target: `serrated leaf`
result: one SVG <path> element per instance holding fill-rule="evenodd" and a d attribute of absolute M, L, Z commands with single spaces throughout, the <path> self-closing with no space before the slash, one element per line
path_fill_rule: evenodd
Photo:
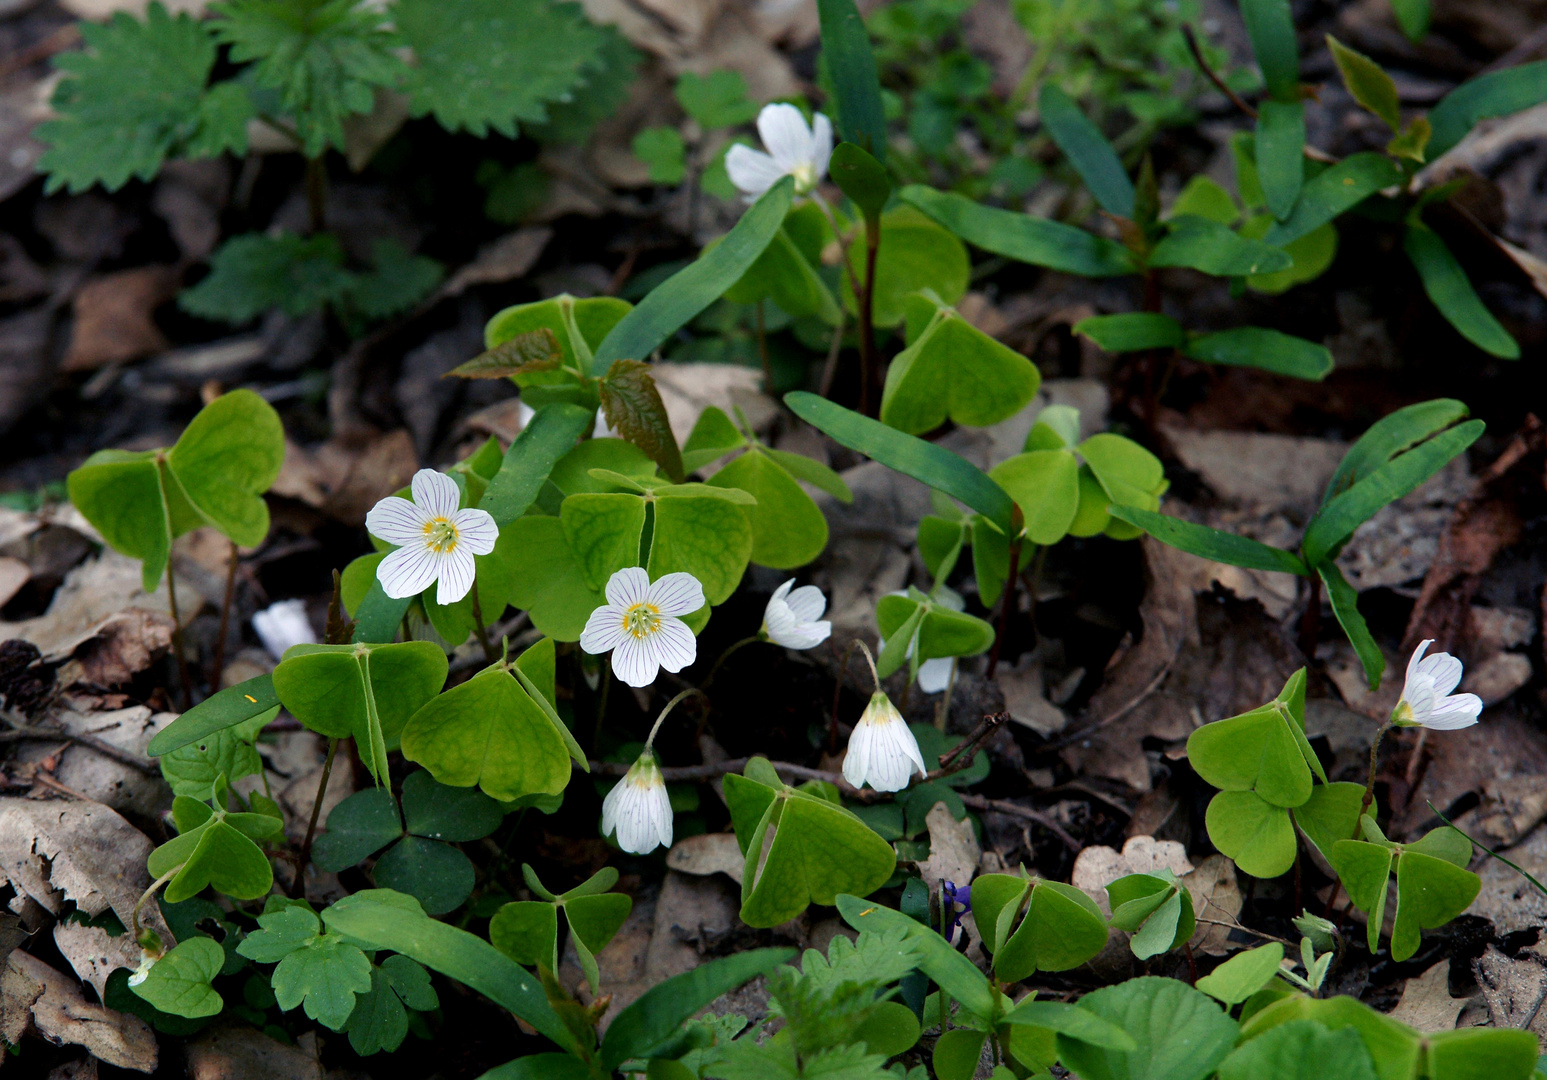
<path fill-rule="evenodd" d="M 240 325 L 276 307 L 292 317 L 304 316 L 342 299 L 355 286 L 356 276 L 343 267 L 343 252 L 337 240 L 327 233 L 305 237 L 283 232 L 276 235 L 252 233 L 230 238 L 212 255 L 210 275 L 179 295 L 178 305 L 192 315 Z"/>
<path fill-rule="evenodd" d="M 99 182 L 111 192 L 133 177 L 150 182 L 167 158 L 182 155 L 213 156 L 229 150 L 241 157 L 247 151 L 246 126 L 255 109 L 244 90 L 230 83 L 205 91 L 218 51 L 206 27 L 183 12 L 172 18 L 161 3 L 151 3 L 142 22 L 120 10 L 106 25 L 79 23 L 86 51 L 61 54 L 55 64 L 65 74 L 50 102 L 57 116 L 38 127 L 37 138 L 48 146 L 36 165 L 49 174 L 46 193 L 64 188 L 77 193 Z"/>
<path fill-rule="evenodd" d="M 369 992 L 372 987 L 371 964 L 362 951 L 331 934 L 316 936 L 283 958 L 273 972 L 272 983 L 277 1003 L 282 1010 L 288 1011 L 302 1005 L 306 1015 L 333 1030 L 342 1030 L 354 1009 L 357 995 Z"/>
<path fill-rule="evenodd" d="M 518 334 L 447 372 L 445 377 L 453 376 L 470 379 L 503 378 L 539 371 L 555 370 L 562 364 L 562 353 L 554 332 L 544 326 L 535 330 Z"/>
<path fill-rule="evenodd" d="M 175 795 L 208 800 L 217 777 L 223 775 L 229 780 L 260 774 L 263 765 L 251 740 L 240 737 L 232 727 L 216 732 L 162 756 L 160 762 L 162 774 Z"/>
<path fill-rule="evenodd" d="M 609 426 L 626 439 L 642 449 L 675 481 L 680 483 L 685 477 L 680 449 L 671 430 L 665 406 L 647 363 L 636 360 L 620 359 L 613 362 L 599 385 L 603 411 Z"/>
<path fill-rule="evenodd" d="M 345 149 L 344 120 L 350 115 L 370 112 L 374 106 L 376 87 L 394 85 L 406 68 L 394 49 L 382 10 L 359 5 L 353 0 L 227 0 L 213 7 L 216 17 L 212 25 L 218 40 L 230 46 L 230 57 L 235 63 L 254 62 L 250 74 L 259 85 L 278 92 L 283 111 L 293 118 L 305 155 L 318 158 L 326 148 Z"/>
<path fill-rule="evenodd" d="M 152 967 L 142 982 L 130 986 L 132 992 L 162 1012 L 188 1018 L 218 1015 L 224 1007 L 223 997 L 209 984 L 220 973 L 225 961 L 225 950 L 210 937 L 193 937 L 182 942 L 162 956 Z"/>
<path fill-rule="evenodd" d="M 384 319 L 409 309 L 431 294 L 444 278 L 444 266 L 435 259 L 411 253 L 399 243 L 391 240 L 377 240 L 372 248 L 372 269 L 367 273 L 356 275 L 345 297 L 349 310 L 371 320 Z"/>
<path fill-rule="evenodd" d="M 649 179 L 652 183 L 662 185 L 677 185 L 686 177 L 686 144 L 681 134 L 674 126 L 653 126 L 640 130 L 629 144 L 633 155 L 647 166 Z"/>
<path fill-rule="evenodd" d="M 587 20 L 579 4 L 547 2 L 543 0 L 396 0 L 390 11 L 401 40 L 413 49 L 416 62 L 407 81 L 413 115 L 432 114 L 447 131 L 466 130 L 482 138 L 490 129 L 514 139 L 520 124 L 540 123 L 548 119 L 547 103 L 567 100 L 582 86 L 588 72 L 599 69 L 607 42 L 607 33 Z"/>
<path fill-rule="evenodd" d="M 369 991 L 356 997 L 355 1004 L 347 1022 L 346 1029 L 351 1046 L 358 1055 L 367 1056 L 379 1052 L 396 1050 L 408 1033 L 408 1018 L 403 1003 L 392 988 L 390 977 L 381 968 L 373 967 L 371 973 L 371 987 Z"/>
<path fill-rule="evenodd" d="M 759 107 L 747 97 L 747 84 L 741 72 L 728 69 L 716 69 L 703 76 L 689 70 L 681 75 L 674 90 L 674 96 L 686 112 L 706 130 L 737 126 L 751 121 L 758 115 Z"/>

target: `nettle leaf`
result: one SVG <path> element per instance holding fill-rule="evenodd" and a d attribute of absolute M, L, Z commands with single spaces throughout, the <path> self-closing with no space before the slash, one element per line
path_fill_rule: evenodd
<path fill-rule="evenodd" d="M 324 232 L 305 237 L 282 231 L 277 234 L 250 233 L 227 239 L 211 257 L 211 273 L 177 298 L 180 308 L 197 317 L 237 324 L 245 323 L 276 307 L 292 317 L 301 317 L 341 301 L 355 285 L 356 276 L 343 267 L 343 251 L 335 237 Z"/>
<path fill-rule="evenodd" d="M 674 90 L 674 96 L 686 112 L 705 129 L 732 127 L 750 122 L 758 115 L 759 106 L 747 97 L 748 90 L 745 79 L 740 72 L 728 69 L 716 69 L 702 76 L 690 71 L 681 74 Z"/>
<path fill-rule="evenodd" d="M 238 64 L 254 60 L 251 75 L 260 86 L 279 92 L 282 110 L 294 119 L 305 156 L 317 158 L 326 148 L 345 149 L 344 120 L 350 115 L 370 112 L 374 105 L 376 88 L 396 84 L 406 67 L 393 50 L 393 39 L 382 12 L 347 0 L 228 0 L 215 6 L 213 29 L 219 41 L 230 46 L 230 59 Z"/>
<path fill-rule="evenodd" d="M 1244 1043 L 1219 1064 L 1219 1080 L 1318 1080 L 1323 1077 L 1334 1076 L 1351 1080 L 1377 1080 L 1372 1056 L 1358 1030 L 1347 1027 L 1334 1031 L 1313 1020 L 1301 1019 L 1288 1022 Z M 1241 956 L 1264 952 L 1266 947 Z"/>
<path fill-rule="evenodd" d="M 750 926 L 773 927 L 799 915 L 811 903 L 831 905 L 840 893 L 865 895 L 880 887 L 895 871 L 896 855 L 893 847 L 846 809 L 778 782 L 776 776 L 768 776 L 778 787 L 747 776 L 726 776 L 726 799 L 746 861 L 742 887 L 741 919 Z M 764 852 L 769 829 L 774 829 L 772 845 Z M 749 763 L 746 773 L 764 776 Z"/>
<path fill-rule="evenodd" d="M 902 200 L 914 206 L 975 247 L 1016 260 L 1086 277 L 1122 276 L 1139 272 L 1133 255 L 1120 243 L 1053 220 L 981 205 L 961 195 L 937 191 L 922 185 L 907 185 L 900 193 Z"/>
<path fill-rule="evenodd" d="M 561 355 L 562 366 L 577 372 L 588 371 L 595 350 L 611 330 L 633 308 L 629 302 L 612 297 L 576 298 L 566 293 L 547 300 L 504 308 L 490 319 L 485 328 L 485 345 L 492 350 L 522 334 L 545 330 L 555 335 Z M 541 385 L 558 377 L 546 372 L 525 372 L 515 377 L 519 385 Z"/>
<path fill-rule="evenodd" d="M 1520 345 L 1482 303 L 1464 270 L 1439 235 L 1416 219 L 1408 225 L 1404 237 L 1404 250 L 1418 272 L 1426 294 L 1443 316 L 1462 336 L 1487 353 L 1503 359 L 1519 359 Z"/>
<path fill-rule="evenodd" d="M 276 1001 L 285 1012 L 302 1005 L 307 1016 L 334 1030 L 342 1030 L 354 1009 L 357 994 L 366 994 L 372 990 L 372 965 L 360 948 L 332 932 L 324 932 L 319 917 L 307 907 L 292 904 L 258 916 L 259 930 L 248 935 L 237 949 L 241 954 L 260 963 L 278 963 L 271 978 Z"/>
<path fill-rule="evenodd" d="M 686 154 L 686 144 L 681 133 L 675 127 L 663 126 L 654 126 L 640 130 L 631 141 L 630 147 L 634 156 L 647 165 L 649 181 L 662 185 L 679 185 L 687 175 Z"/>
<path fill-rule="evenodd" d="M 221 945 L 209 937 L 192 937 L 170 950 L 153 965 L 143 982 L 130 986 L 131 991 L 162 1012 L 188 1018 L 196 1018 L 217 1015 L 224 1007 L 223 998 L 209 983 L 220 973 L 225 961 L 225 952 Z"/>
<path fill-rule="evenodd" d="M 431 114 L 449 131 L 466 130 L 482 138 L 490 129 L 514 139 L 520 124 L 540 123 L 548 119 L 547 103 L 566 101 L 584 84 L 587 73 L 600 67 L 607 42 L 606 32 L 588 21 L 579 5 L 538 0 L 395 0 L 391 15 L 401 40 L 413 49 L 415 60 L 407 83 L 414 116 Z"/>
<path fill-rule="evenodd" d="M 974 327 L 928 288 L 903 300 L 909 346 L 893 360 L 887 371 L 880 414 L 882 422 L 910 434 L 921 434 L 941 425 L 947 418 L 961 425 L 986 427 L 1017 413 L 1036 395 L 1041 379 L 1036 367 L 1026 358 Z"/>
<path fill-rule="evenodd" d="M 642 449 L 673 480 L 680 483 L 685 477 L 681 453 L 671 429 L 665 406 L 647 363 L 638 360 L 620 359 L 613 362 L 599 385 L 602 409 L 609 427 Z"/>
<path fill-rule="evenodd" d="M 1204 1080 L 1232 1050 L 1240 1027 L 1207 996 L 1177 980 L 1153 977 L 1141 977 L 1085 995 L 1076 1005 L 1114 1023 L 1133 1036 L 1138 1045 L 1133 1051 L 1105 1049 L 1060 1034 L 1057 1043 L 1061 1059 L 1070 1069 L 1088 1080 L 1161 1080 Z"/>
<path fill-rule="evenodd" d="M 413 712 L 439 692 L 446 679 L 447 659 L 440 647 L 427 641 L 374 645 L 298 645 L 291 648 L 273 674 L 276 691 L 288 711 L 309 728 L 329 737 L 355 737 L 361 756 L 380 784 L 387 783 L 387 752 L 397 747 L 403 727 Z"/>
<path fill-rule="evenodd" d="M 903 323 L 906 314 L 904 306 L 907 296 L 924 289 L 932 290 L 944 304 L 954 304 L 966 293 L 969 280 L 969 260 L 965 247 L 955 235 L 913 206 L 900 206 L 881 215 L 872 312 L 875 327 L 892 327 Z M 857 280 L 864 281 L 866 250 L 863 235 L 852 243 L 849 250 L 850 265 Z M 859 311 L 848 275 L 843 282 L 844 304 L 851 313 Z"/>
<path fill-rule="evenodd" d="M 991 934 L 995 976 L 1006 982 L 1017 982 L 1038 971 L 1060 971 L 1080 966 L 1100 952 L 1107 942 L 1107 924 L 1094 902 L 1082 890 L 1060 883 L 1006 874 L 987 874 L 974 878 L 971 907 L 976 921 L 983 927 L 986 948 Z"/>
<path fill-rule="evenodd" d="M 1238 953 L 1197 981 L 1197 988 L 1229 1006 L 1243 1003 L 1270 983 L 1278 972 L 1284 956 L 1284 946 L 1278 942 L 1271 942 L 1266 945 Z"/>
<path fill-rule="evenodd" d="M 346 321 L 352 325 L 358 322 L 357 315 L 369 320 L 383 319 L 408 310 L 432 293 L 446 275 L 444 265 L 432 258 L 413 254 L 396 241 L 383 239 L 373 243 L 370 272 L 355 275 L 343 299 Z"/>
<path fill-rule="evenodd" d="M 47 146 L 36 166 L 49 174 L 44 193 L 51 194 L 63 188 L 78 193 L 97 183 L 113 192 L 133 177 L 149 183 L 169 156 L 216 156 L 228 150 L 240 157 L 247 152 L 247 123 L 255 111 L 247 92 L 233 83 L 206 90 L 216 58 L 216 45 L 205 26 L 183 12 L 172 18 L 160 2 L 149 4 L 143 22 L 120 10 L 107 24 L 78 23 L 86 51 L 60 53 L 54 63 L 64 74 L 50 101 L 56 116 L 37 127 L 37 138 Z"/>

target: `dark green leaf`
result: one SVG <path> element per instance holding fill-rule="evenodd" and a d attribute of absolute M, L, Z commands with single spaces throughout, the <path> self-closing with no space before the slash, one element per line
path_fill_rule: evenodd
<path fill-rule="evenodd" d="M 633 137 L 630 146 L 633 155 L 648 166 L 648 178 L 652 183 L 662 185 L 679 185 L 687 174 L 686 155 L 686 144 L 681 133 L 673 126 L 652 126 L 641 130 Z"/>
<path fill-rule="evenodd" d="M 1134 1035 L 1139 1047 L 1128 1052 L 1105 1049 L 1060 1034 L 1057 1047 L 1065 1064 L 1085 1080 L 1202 1080 L 1211 1073 L 1232 1049 L 1239 1031 L 1238 1025 L 1204 994 L 1175 979 L 1141 977 L 1085 995 L 1076 1004 Z"/>
<path fill-rule="evenodd" d="M 1385 465 L 1397 455 L 1468 416 L 1466 404 L 1453 399 L 1436 399 L 1401 408 L 1385 416 L 1370 427 L 1344 456 L 1323 494 L 1322 505 Z"/>
<path fill-rule="evenodd" d="M 1264 328 L 1242 327 L 1200 336 L 1189 341 L 1183 351 L 1188 357 L 1211 363 L 1251 367 L 1275 373 L 1313 381 L 1320 381 L 1333 370 L 1335 361 L 1330 351 L 1325 346 L 1295 336 Z"/>
<path fill-rule="evenodd" d="M 1150 267 L 1186 267 L 1217 276 L 1241 276 L 1281 271 L 1293 265 L 1293 258 L 1280 248 L 1248 238 L 1221 224 L 1199 217 L 1189 215 L 1173 219 L 1172 231 L 1155 246 L 1147 260 Z"/>
<path fill-rule="evenodd" d="M 1048 133 L 1067 158 L 1099 205 L 1109 213 L 1128 220 L 1134 217 L 1135 189 L 1116 152 L 1103 134 L 1085 115 L 1074 100 L 1053 82 L 1043 84 L 1038 101 L 1041 120 Z"/>
<path fill-rule="evenodd" d="M 387 643 L 395 639 L 413 597 L 393 598 L 387 596 L 381 583 L 374 575 L 373 569 L 369 590 L 353 614 L 356 621 L 352 641 L 366 643 Z"/>
<path fill-rule="evenodd" d="M 909 185 L 901 191 L 901 197 L 974 246 L 1012 259 L 1086 277 L 1110 277 L 1136 273 L 1138 269 L 1130 252 L 1121 244 L 1062 223 L 1006 210 L 983 206 L 959 194 L 940 192 L 922 185 Z"/>
<path fill-rule="evenodd" d="M 395 1051 L 408 1033 L 407 1014 L 402 1002 L 392 989 L 389 978 L 381 968 L 373 967 L 371 973 L 371 988 L 368 992 L 357 995 L 354 1008 L 348 1019 L 346 1028 L 351 1046 L 358 1055 L 367 1056 L 383 1051 Z"/>
<path fill-rule="evenodd" d="M 841 895 L 835 900 L 839 913 L 850 926 L 861 932 L 872 931 L 881 934 L 904 932 L 920 953 L 919 968 L 973 1015 L 988 1019 L 994 1018 L 1006 999 L 991 988 L 987 979 L 974 963 L 953 948 L 937 933 L 928 926 L 887 907 L 850 895 Z"/>
<path fill-rule="evenodd" d="M 1421 42 L 1428 32 L 1431 15 L 1431 0 L 1392 0 L 1392 9 L 1405 36 L 1415 44 Z"/>
<path fill-rule="evenodd" d="M 325 830 L 316 839 L 312 854 L 318 869 L 335 873 L 356 864 L 401 836 L 403 831 L 396 801 L 388 789 L 370 788 L 355 793 L 338 803 L 329 813 Z"/>
<path fill-rule="evenodd" d="M 680 450 L 671 429 L 665 406 L 647 363 L 638 360 L 620 359 L 614 361 L 599 385 L 603 411 L 610 427 L 649 455 L 675 483 L 686 479 Z"/>
<path fill-rule="evenodd" d="M 435 290 L 445 276 L 445 268 L 440 262 L 426 256 L 413 254 L 395 240 L 375 240 L 372 251 L 372 270 L 355 276 L 343 300 L 347 318 L 358 315 L 370 320 L 384 319 L 412 308 Z"/>
<path fill-rule="evenodd" d="M 1299 81 L 1299 57 L 1295 30 L 1289 0 L 1242 0 L 1239 7 L 1269 94 L 1280 102 L 1298 101 Z"/>
<path fill-rule="evenodd" d="M 386 851 L 375 863 L 374 876 L 378 887 L 402 892 L 415 897 L 430 915 L 439 915 L 455 910 L 471 893 L 476 881 L 474 866 L 466 855 L 449 844 L 410 835 Z"/>
<path fill-rule="evenodd" d="M 881 162 L 886 157 L 886 127 L 877 68 L 867 30 L 853 0 L 818 0 L 822 61 L 834 88 L 836 124 L 840 137 L 859 146 Z"/>
<path fill-rule="evenodd" d="M 1426 294 L 1449 323 L 1463 336 L 1485 352 L 1504 359 L 1517 359 L 1521 356 L 1518 343 L 1483 304 L 1471 284 L 1464 270 L 1439 235 L 1420 222 L 1414 221 L 1407 228 L 1404 239 L 1404 249 L 1420 276 Z"/>
<path fill-rule="evenodd" d="M 1360 659 L 1370 690 L 1378 689 L 1385 666 L 1385 658 L 1370 632 L 1363 616 L 1357 606 L 1357 593 L 1347 581 L 1334 563 L 1323 562 L 1316 565 L 1316 569 L 1324 584 L 1334 614 Z"/>
<path fill-rule="evenodd" d="M 1308 574 L 1305 564 L 1294 554 L 1253 540 L 1216 530 L 1162 514 L 1130 507 L 1114 506 L 1110 508 L 1113 516 L 1142 529 L 1159 540 L 1179 549 L 1201 557 L 1245 568 L 1289 573 L 1304 576 Z"/>
<path fill-rule="evenodd" d="M 489 513 L 502 528 L 524 515 L 534 502 L 557 462 L 565 456 L 593 423 L 591 412 L 577 406 L 559 403 L 544 406 L 538 410 L 506 451 L 502 465 L 488 485 L 477 506 Z M 357 631 L 356 640 L 370 640 L 360 637 Z"/>
<path fill-rule="evenodd" d="M 1383 155 L 1366 152 L 1355 154 L 1305 182 L 1295 207 L 1287 218 L 1271 226 L 1263 238 L 1266 243 L 1285 246 L 1311 233 L 1376 192 L 1401 182 L 1402 172 L 1400 166 Z"/>
<path fill-rule="evenodd" d="M 251 233 L 230 238 L 212 255 L 210 275 L 179 296 L 179 306 L 195 316 L 237 324 L 244 323 L 276 307 L 294 318 L 309 314 L 342 299 L 355 283 L 355 276 L 343 267 L 343 252 L 336 239 L 327 233 L 305 237 L 283 232 L 274 235 Z"/>
<path fill-rule="evenodd" d="M 830 174 L 833 181 L 860 210 L 867 220 L 877 219 L 892 193 L 892 182 L 884 166 L 873 156 L 855 143 L 844 141 L 835 146 L 830 163 Z"/>
<path fill-rule="evenodd" d="M 1459 143 L 1479 121 L 1518 112 L 1547 100 L 1547 59 L 1482 74 L 1461 84 L 1441 99 L 1427 116 L 1434 130 L 1427 150 L 1431 159 L 1438 157 Z"/>
<path fill-rule="evenodd" d="M 265 674 L 227 688 L 213 695 L 181 715 L 156 734 L 146 748 L 146 754 L 155 757 L 188 745 L 216 732 L 250 720 L 280 704 L 270 675 Z"/>
<path fill-rule="evenodd" d="M 404 821 L 407 831 L 416 835 L 447 842 L 466 842 L 481 839 L 492 834 L 504 819 L 504 808 L 492 798 L 471 787 L 451 787 L 437 782 L 427 770 L 412 772 L 404 781 L 402 791 Z"/>
<path fill-rule="evenodd" d="M 1279 221 L 1285 221 L 1293 210 L 1300 195 L 1304 176 L 1305 123 L 1303 102 L 1270 100 L 1261 103 L 1256 134 L 1256 161 L 1259 179 L 1268 208 Z M 1280 3 L 1282 0 L 1259 0 L 1260 3 Z"/>
<path fill-rule="evenodd" d="M 1175 319 L 1161 313 L 1133 312 L 1085 318 L 1072 327 L 1072 332 L 1088 337 L 1102 349 L 1115 353 L 1180 347 L 1186 339 L 1185 331 Z"/>

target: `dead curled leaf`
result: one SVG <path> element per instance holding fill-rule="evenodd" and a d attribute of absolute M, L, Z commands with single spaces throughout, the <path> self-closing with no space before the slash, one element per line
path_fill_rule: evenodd
<path fill-rule="evenodd" d="M 11 954 L 0 976 L 0 1038 L 15 1046 L 29 1029 L 56 1045 L 81 1045 L 96 1057 L 114 1066 L 146 1073 L 155 1072 L 159 1060 L 156 1036 L 142 1019 L 88 1001 L 76 981 L 19 949 Z"/>
<path fill-rule="evenodd" d="M 681 483 L 685 476 L 680 450 L 673 434 L 665 405 L 647 364 L 636 360 L 620 359 L 612 364 L 599 386 L 602 407 L 608 426 L 647 453 L 674 482 Z"/>
<path fill-rule="evenodd" d="M 169 344 L 153 320 L 154 310 L 174 295 L 178 276 L 174 268 L 166 266 L 145 266 L 109 274 L 90 282 L 81 289 L 74 299 L 74 325 L 68 350 L 61 367 L 66 372 L 86 371 L 112 364 L 121 364 L 166 350 Z"/>
<path fill-rule="evenodd" d="M 1407 981 L 1398 1005 L 1389 1014 L 1392 1019 L 1397 1020 L 1421 1032 L 1437 1032 L 1455 1029 L 1458 1017 L 1471 999 L 1451 997 L 1449 989 L 1450 960 L 1444 960 L 1433 965 L 1420 976 Z M 1542 970 L 1537 965 L 1537 975 Z"/>
<path fill-rule="evenodd" d="M 696 876 L 724 873 L 739 885 L 742 881 L 745 860 L 735 836 L 731 833 L 709 833 L 678 840 L 667 853 L 666 861 L 668 868 Z"/>

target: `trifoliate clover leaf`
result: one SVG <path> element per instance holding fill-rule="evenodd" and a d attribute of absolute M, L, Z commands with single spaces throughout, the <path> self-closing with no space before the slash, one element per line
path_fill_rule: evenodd
<path fill-rule="evenodd" d="M 393 42 L 381 12 L 354 0 L 229 0 L 212 8 L 218 15 L 213 25 L 220 42 L 230 45 L 233 62 L 255 61 L 251 74 L 258 85 L 279 92 L 281 109 L 293 119 L 305 155 L 316 158 L 329 146 L 343 150 L 345 117 L 370 111 L 375 103 L 375 87 L 395 84 L 405 67 L 391 47 Z"/>
<path fill-rule="evenodd" d="M 247 147 L 246 126 L 255 109 L 243 89 L 230 83 L 205 91 L 218 52 L 206 28 L 183 13 L 173 19 L 160 3 L 152 3 L 143 22 L 121 12 L 105 25 L 80 24 L 86 51 L 63 54 L 55 63 L 65 74 L 51 102 L 59 117 L 38 127 L 38 138 L 48 146 L 37 165 L 49 175 L 45 189 L 49 194 L 64 187 L 75 193 L 98 183 L 114 191 L 133 177 L 150 181 L 168 156 L 212 156 L 228 150 L 243 155 Z"/>
<path fill-rule="evenodd" d="M 362 951 L 333 932 L 323 932 L 319 917 L 307 907 L 293 905 L 259 916 L 260 930 L 247 937 L 237 949 L 242 955 L 262 963 L 278 962 L 271 979 L 278 1006 L 286 1012 L 302 1004 L 306 1015 L 332 1029 L 342 1030 L 355 1008 L 356 996 L 372 990 L 372 966 Z"/>
<path fill-rule="evenodd" d="M 179 304 L 186 312 L 203 318 L 241 324 L 277 306 L 294 318 L 308 314 L 344 297 L 354 287 L 358 277 L 343 267 L 343 253 L 336 239 L 326 234 L 303 237 L 281 232 L 277 235 L 247 234 L 231 238 L 212 255 L 210 275 L 179 296 Z"/>
<path fill-rule="evenodd" d="M 600 67 L 608 33 L 588 22 L 579 4 L 534 0 L 400 0 L 392 6 L 392 17 L 402 41 L 413 48 L 416 62 L 407 81 L 414 115 L 431 114 L 450 131 L 465 129 L 482 138 L 491 129 L 514 138 L 518 123 L 539 123 L 549 118 L 545 103 L 570 100 L 588 72 Z"/>

